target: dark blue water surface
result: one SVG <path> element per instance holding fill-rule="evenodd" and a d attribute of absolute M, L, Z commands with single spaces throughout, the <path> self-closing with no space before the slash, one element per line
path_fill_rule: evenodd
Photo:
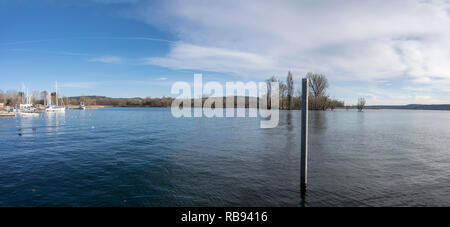
<path fill-rule="evenodd" d="M 310 113 L 309 170 L 308 190 L 304 201 L 300 200 L 299 178 L 300 111 L 281 111 L 279 127 L 269 129 L 260 129 L 260 118 L 173 118 L 169 109 L 161 108 L 105 108 L 107 109 L 69 110 L 64 114 L 46 114 L 33 118 L 0 118 L 0 206 L 301 206 L 450 206 L 450 112 L 434 111 L 369 110 L 362 113 L 342 110 Z"/>

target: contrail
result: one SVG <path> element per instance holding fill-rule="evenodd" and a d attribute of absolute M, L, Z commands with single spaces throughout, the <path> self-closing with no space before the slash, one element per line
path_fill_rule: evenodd
<path fill-rule="evenodd" d="M 99 39 L 107 39 L 128 40 L 137 40 L 154 41 L 159 42 L 176 43 L 176 41 L 163 39 L 148 37 L 72 37 L 68 38 L 55 38 L 51 39 L 31 40 L 18 41 L 12 42 L 8 42 L 0 43 L 0 45 L 12 45 L 17 44 L 36 43 L 49 42 L 53 41 L 74 40 L 85 40 L 92 39 L 90 40 Z"/>

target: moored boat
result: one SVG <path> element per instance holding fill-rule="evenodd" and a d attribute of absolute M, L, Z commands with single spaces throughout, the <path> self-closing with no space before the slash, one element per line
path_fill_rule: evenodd
<path fill-rule="evenodd" d="M 16 117 L 16 114 L 15 113 L 7 112 L 4 113 L 0 112 L 0 117 Z"/>
<path fill-rule="evenodd" d="M 58 99 L 58 95 L 57 82 L 55 82 L 55 96 L 56 104 L 51 104 L 51 98 L 50 94 L 48 95 L 47 100 L 48 105 L 46 106 L 45 111 L 47 113 L 65 113 L 66 108 L 64 106 L 64 102 L 62 107 L 61 107 L 57 104 L 59 104 Z"/>
<path fill-rule="evenodd" d="M 50 105 L 45 108 L 45 112 L 49 113 L 53 113 L 54 111 L 54 113 L 59 112 L 65 112 L 65 107 L 59 107 L 55 105 Z"/>
<path fill-rule="evenodd" d="M 19 116 L 24 117 L 38 117 L 39 115 L 39 113 L 35 112 L 19 112 Z"/>

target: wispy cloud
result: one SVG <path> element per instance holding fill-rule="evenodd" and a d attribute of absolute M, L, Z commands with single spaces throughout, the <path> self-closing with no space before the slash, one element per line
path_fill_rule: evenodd
<path fill-rule="evenodd" d="M 175 69 L 188 69 L 223 72 L 229 72 L 239 74 L 249 74 L 257 71 L 261 72 L 274 69 L 273 60 L 264 57 L 253 53 L 235 50 L 213 47 L 194 45 L 180 42 L 173 45 L 172 48 L 166 57 L 155 57 L 143 59 L 146 64 L 158 65 Z"/>
<path fill-rule="evenodd" d="M 137 10 L 138 17 L 153 25 L 168 25 L 184 42 L 175 45 L 165 58 L 157 58 L 149 59 L 149 63 L 175 68 L 198 69 L 217 71 L 247 72 L 251 68 L 260 69 L 262 64 L 267 71 L 276 71 L 280 68 L 290 68 L 301 72 L 311 70 L 321 71 L 330 75 L 364 80 L 396 77 L 406 75 L 416 78 L 443 74 L 450 77 L 450 66 L 444 63 L 450 60 L 448 52 L 450 34 L 443 24 L 450 25 L 447 9 L 450 5 L 443 1 L 424 1 L 404 0 L 393 2 L 343 1 L 309 2 L 285 1 L 249 1 L 243 2 L 229 1 L 209 2 L 200 0 L 195 3 L 182 1 L 169 1 L 159 5 L 149 4 Z M 161 17 L 155 18 L 155 13 Z"/>
<path fill-rule="evenodd" d="M 96 87 L 99 83 L 100 82 L 61 82 L 59 86 L 63 88 L 72 88 L 87 89 Z"/>
<path fill-rule="evenodd" d="M 107 4 L 113 4 L 130 3 L 136 3 L 140 1 L 141 0 L 91 0 L 96 3 Z"/>
<path fill-rule="evenodd" d="M 15 49 L 10 49 L 11 51 L 26 52 L 32 52 L 45 53 L 61 55 L 79 56 L 88 56 L 91 54 L 77 52 L 67 51 L 58 51 L 40 50 L 31 49 L 17 48 L 13 48 Z"/>
<path fill-rule="evenodd" d="M 159 77 L 161 78 L 157 78 L 156 80 L 163 81 L 169 79 L 166 77 Z"/>
<path fill-rule="evenodd" d="M 119 37 L 109 36 L 111 37 L 75 37 L 55 38 L 51 39 L 31 40 L 24 40 L 18 41 L 4 42 L 0 43 L 0 46 L 27 44 L 40 43 L 50 42 L 61 41 L 84 40 L 137 40 L 154 42 L 158 42 L 175 43 L 175 41 L 171 40 L 158 38 L 150 37 L 131 36 L 129 37 L 125 36 Z"/>
<path fill-rule="evenodd" d="M 124 59 L 116 56 L 102 56 L 98 57 L 89 59 L 89 61 L 93 62 L 110 63 L 120 63 L 124 61 Z"/>

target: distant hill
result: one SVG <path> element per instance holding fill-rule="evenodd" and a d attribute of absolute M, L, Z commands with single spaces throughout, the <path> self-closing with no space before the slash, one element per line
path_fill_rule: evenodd
<path fill-rule="evenodd" d="M 411 104 L 407 105 L 379 105 L 367 106 L 364 108 L 371 109 L 400 109 L 419 110 L 450 110 L 450 104 L 433 104 L 429 105 L 417 104 Z"/>
<path fill-rule="evenodd" d="M 97 99 L 108 98 L 110 97 L 102 96 L 90 95 L 92 96 L 77 96 L 69 97 L 67 98 L 78 100 L 81 98 Z"/>
<path fill-rule="evenodd" d="M 159 107 L 170 107 L 173 100 L 174 99 L 170 97 L 152 98 L 149 97 L 145 98 L 136 97 L 132 98 L 114 98 L 103 96 L 90 95 L 92 96 L 80 96 L 68 97 L 70 103 L 76 105 L 82 100 L 85 104 L 92 105 L 101 105 L 124 106 L 136 106 Z M 373 105 L 364 107 L 367 109 L 395 109 L 418 110 L 450 110 L 450 104 L 433 104 L 429 105 L 417 104 L 410 104 L 408 105 Z M 294 109 L 300 109 L 300 104 L 295 105 Z M 246 99 L 246 106 L 248 105 L 249 97 L 245 97 Z M 225 105 L 225 97 L 223 102 Z M 300 100 L 294 100 L 295 102 Z"/>

